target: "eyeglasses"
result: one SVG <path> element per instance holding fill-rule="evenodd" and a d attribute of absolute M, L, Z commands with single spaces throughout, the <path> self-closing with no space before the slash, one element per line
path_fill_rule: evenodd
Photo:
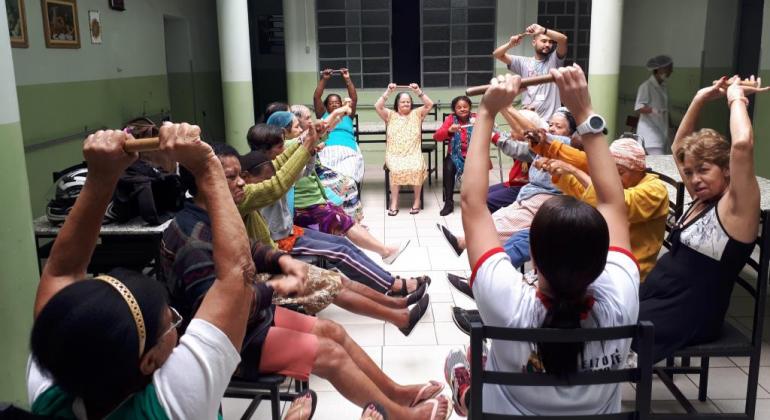
<path fill-rule="evenodd" d="M 169 306 L 169 308 L 172 314 L 171 324 L 169 328 L 161 335 L 161 337 L 167 334 L 178 327 L 182 322 L 183 318 L 174 307 Z"/>

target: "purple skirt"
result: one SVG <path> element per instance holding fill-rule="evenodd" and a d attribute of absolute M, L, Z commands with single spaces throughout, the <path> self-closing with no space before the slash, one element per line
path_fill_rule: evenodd
<path fill-rule="evenodd" d="M 338 236 L 344 236 L 349 229 L 355 224 L 354 220 L 346 214 L 342 207 L 328 203 L 324 204 L 315 205 L 302 209 L 296 209 L 294 223 L 299 226 Z"/>

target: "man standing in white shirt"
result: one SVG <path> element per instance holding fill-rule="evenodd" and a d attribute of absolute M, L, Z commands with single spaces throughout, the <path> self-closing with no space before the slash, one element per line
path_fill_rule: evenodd
<path fill-rule="evenodd" d="M 670 56 L 660 55 L 648 60 L 646 67 L 652 72 L 651 76 L 639 86 L 634 110 L 640 113 L 637 129 L 637 134 L 641 136 L 648 155 L 661 155 L 665 153 L 668 145 L 668 129 L 670 122 L 668 107 L 668 94 L 665 82 L 673 71 L 673 62 Z"/>
<path fill-rule="evenodd" d="M 568 40 L 567 36 L 555 30 L 546 28 L 537 24 L 532 24 L 521 34 L 512 36 L 509 41 L 494 50 L 493 56 L 505 64 L 510 71 L 525 78 L 548 74 L 550 69 L 563 66 L 568 47 Z M 522 106 L 538 113 L 540 117 L 547 121 L 561 104 L 558 88 L 552 82 L 528 87 L 522 94 Z M 526 35 L 532 35 L 532 45 L 535 53 L 534 57 L 526 57 L 507 54 L 508 50 L 519 45 Z"/>

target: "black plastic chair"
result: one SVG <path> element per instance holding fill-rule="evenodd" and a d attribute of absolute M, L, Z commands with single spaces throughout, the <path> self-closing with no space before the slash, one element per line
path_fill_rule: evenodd
<path fill-rule="evenodd" d="M 641 322 L 636 325 L 606 328 L 574 329 L 544 329 L 508 328 L 484 326 L 480 321 L 471 321 L 471 399 L 469 420 L 490 419 L 540 419 L 563 420 L 567 419 L 596 420 L 645 420 L 650 418 L 650 410 L 652 379 L 652 353 L 654 337 L 654 326 L 649 322 Z M 561 343 L 611 340 L 635 337 L 639 342 L 638 367 L 631 369 L 580 372 L 563 376 L 550 375 L 546 373 L 530 373 L 490 371 L 482 369 L 482 343 L 484 339 L 512 341 Z M 564 416 L 534 416 L 504 415 L 484 413 L 482 395 L 483 384 L 494 384 L 514 386 L 566 386 L 610 384 L 632 382 L 637 384 L 635 407 L 635 411 L 610 414 L 586 415 L 572 415 L 566 406 Z"/>
<path fill-rule="evenodd" d="M 770 210 L 763 210 L 761 214 L 761 232 L 754 244 L 759 248 L 758 259 L 752 257 L 736 281 L 737 285 L 745 289 L 754 300 L 752 331 L 747 335 L 728 321 L 724 322 L 720 338 L 713 342 L 686 347 L 674 353 L 673 357 L 668 359 L 666 366 L 656 367 L 654 371 L 689 415 L 698 415 L 697 411 L 673 382 L 673 375 L 678 374 L 699 374 L 699 388 L 698 399 L 705 402 L 707 398 L 709 375 L 709 357 L 749 357 L 749 367 L 745 409 L 743 413 L 708 416 L 723 419 L 753 419 L 755 414 L 759 371 L 768 282 L 768 269 L 770 258 L 770 225 L 768 221 Z M 700 357 L 700 366 L 688 366 L 691 357 Z M 682 358 L 681 366 L 673 366 L 675 357 Z"/>
<path fill-rule="evenodd" d="M 291 401 L 303 392 L 308 389 L 308 382 L 295 381 L 295 392 L 281 392 L 279 388 L 284 382 L 286 378 L 284 375 L 263 375 L 257 380 L 246 380 L 233 378 L 227 388 L 224 397 L 228 398 L 245 399 L 250 399 L 251 402 L 241 417 L 241 420 L 246 420 L 251 419 L 254 413 L 258 408 L 263 399 L 269 399 L 271 406 L 271 418 L 274 420 L 281 420 L 280 401 Z"/>

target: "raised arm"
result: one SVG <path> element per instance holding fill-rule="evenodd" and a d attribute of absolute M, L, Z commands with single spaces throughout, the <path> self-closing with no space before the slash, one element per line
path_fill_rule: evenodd
<path fill-rule="evenodd" d="M 499 46 L 494 50 L 492 54 L 494 58 L 502 62 L 509 67 L 512 61 L 511 56 L 506 52 L 510 49 L 520 44 L 525 34 L 518 34 L 510 37 L 509 41 Z"/>
<path fill-rule="evenodd" d="M 760 195 L 754 169 L 754 144 L 752 124 L 747 109 L 749 101 L 740 85 L 740 80 L 735 79 L 727 90 L 727 102 L 730 109 L 730 131 L 732 140 L 730 154 L 730 182 L 727 192 L 718 202 L 720 219 L 728 233 L 737 240 L 744 242 L 752 242 L 756 238 L 760 207 Z"/>
<path fill-rule="evenodd" d="M 563 59 L 566 55 L 568 51 L 568 37 L 565 35 L 555 30 L 546 28 L 538 24 L 532 24 L 527 28 L 525 32 L 533 36 L 541 34 L 548 36 L 551 39 L 557 44 L 556 52 L 558 59 Z"/>
<path fill-rule="evenodd" d="M 322 96 L 325 89 L 326 83 L 331 76 L 332 69 L 324 69 L 319 80 L 316 88 L 313 95 L 313 100 L 314 110 L 317 118 L 321 118 L 326 111 L 326 109 L 322 99 Z"/>
<path fill-rule="evenodd" d="M 200 128 L 186 124 L 170 125 L 161 126 L 160 132 L 161 150 L 167 152 L 194 175 L 199 193 L 204 200 L 211 222 L 213 253 L 216 275 L 216 279 L 204 298 L 194 317 L 210 322 L 226 334 L 236 349 L 240 351 L 252 302 L 256 296 L 252 285 L 256 273 L 249 243 L 243 222 L 230 195 L 223 168 L 210 146 L 200 139 Z"/>
<path fill-rule="evenodd" d="M 384 122 L 388 123 L 389 116 L 391 111 L 385 107 L 385 102 L 388 98 L 391 93 L 396 90 L 396 86 L 394 83 L 390 83 L 387 88 L 385 92 L 379 97 L 375 103 L 375 109 L 378 115 Z"/>
<path fill-rule="evenodd" d="M 475 267 L 480 258 L 489 250 L 501 246 L 497 236 L 495 227 L 490 213 L 486 203 L 489 184 L 489 146 L 495 115 L 503 108 L 511 104 L 519 91 L 521 77 L 508 74 L 504 76 L 499 76 L 491 81 L 491 86 L 484 95 L 480 103 L 465 164 L 461 197 L 462 218 L 470 266 Z"/>
<path fill-rule="evenodd" d="M 424 119 L 431 110 L 433 106 L 433 102 L 421 89 L 416 83 L 409 84 L 409 88 L 422 100 L 423 106 L 419 109 L 421 120 Z"/>
<path fill-rule="evenodd" d="M 73 207 L 58 234 L 40 279 L 34 307 L 35 318 L 53 295 L 68 285 L 85 278 L 86 270 L 96 244 L 105 211 L 112 197 L 114 189 L 121 174 L 137 157 L 137 153 L 127 154 L 122 150 L 126 140 L 134 138 L 120 130 L 99 131 L 86 138 L 83 148 L 83 154 L 88 166 L 86 181 Z"/>
<path fill-rule="evenodd" d="M 341 69 L 343 80 L 344 78 L 348 94 L 348 96 L 351 100 L 350 107 L 351 111 L 350 114 L 356 114 L 357 98 L 357 94 L 356 89 L 350 77 L 349 71 L 346 67 Z"/>
<path fill-rule="evenodd" d="M 611 155 L 604 134 L 583 134 L 584 149 L 588 157 L 588 165 L 597 197 L 597 208 L 607 222 L 610 238 L 610 245 L 630 250 L 630 243 L 626 207 L 622 184 L 614 160 Z M 593 112 L 590 96 L 585 75 L 579 65 L 550 70 L 559 88 L 562 101 L 572 112 L 579 124 L 583 124 Z"/>

